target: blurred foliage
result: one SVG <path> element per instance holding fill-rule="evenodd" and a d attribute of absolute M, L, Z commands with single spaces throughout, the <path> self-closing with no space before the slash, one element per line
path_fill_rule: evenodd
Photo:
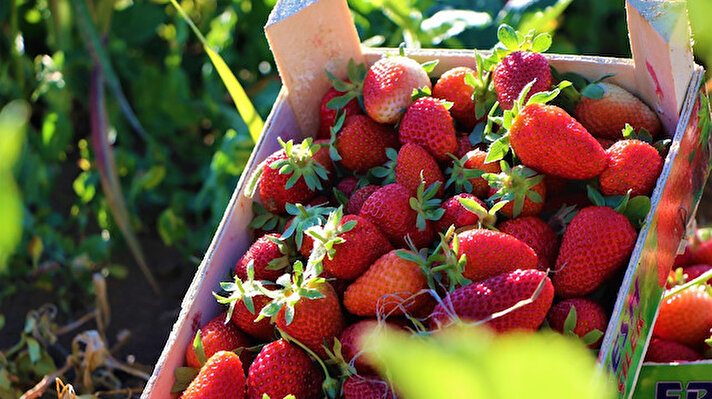
<path fill-rule="evenodd" d="M 5 224 L 0 235 L 0 310 L 9 296 L 31 293 L 57 303 L 59 311 L 74 317 L 91 309 L 97 275 L 123 278 L 135 268 L 114 263 L 127 247 L 102 186 L 99 163 L 92 143 L 90 79 L 98 51 L 103 49 L 102 71 L 107 81 L 105 100 L 108 128 L 102 133 L 113 148 L 117 176 L 125 201 L 130 227 L 137 232 L 139 242 L 158 242 L 176 249 L 191 263 L 203 257 L 252 149 L 253 141 L 202 44 L 169 0 L 2 0 L 0 6 L 0 108 L 0 218 Z M 496 27 L 503 22 L 524 30 L 556 32 L 550 52 L 628 56 L 629 51 L 622 0 L 349 0 L 360 37 L 370 46 L 396 46 L 403 41 L 414 47 L 489 48 L 496 42 Z M 179 2 L 206 40 L 232 70 L 262 118 L 266 117 L 281 87 L 262 27 L 276 0 L 184 0 Z M 38 376 L 23 369 L 27 355 L 32 365 L 51 365 L 42 359 L 48 346 L 36 337 L 36 329 L 24 328 L 12 357 L 0 355 L 0 391 L 31 387 Z M 689 0 L 700 58 L 712 62 L 712 30 L 704 30 L 709 0 Z M 75 15 L 79 1 L 86 4 L 90 20 Z M 99 41 L 86 37 L 87 21 L 97 33 Z M 18 126 L 30 115 L 24 137 Z M 6 318 L 0 313 L 0 329 Z M 101 48 L 87 49 L 98 43 Z"/>
<path fill-rule="evenodd" d="M 615 391 L 610 381 L 598 370 L 595 357 L 582 343 L 553 332 L 527 333 L 513 333 L 496 336 L 483 327 L 461 325 L 441 331 L 431 336 L 416 337 L 390 328 L 373 330 L 365 339 L 374 351 L 368 352 L 370 360 L 376 364 L 382 375 L 387 372 L 392 377 L 396 391 L 411 399 L 447 398 L 454 399 L 480 398 L 499 399 L 519 398 L 542 399 L 603 399 L 615 397 Z"/>

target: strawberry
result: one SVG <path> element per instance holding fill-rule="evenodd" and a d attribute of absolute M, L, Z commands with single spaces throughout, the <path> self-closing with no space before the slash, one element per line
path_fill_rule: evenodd
<path fill-rule="evenodd" d="M 475 146 L 471 143 L 469 135 L 458 135 L 457 140 L 457 146 L 455 151 L 453 154 L 456 158 L 460 159 L 466 155 L 469 152 L 475 149 Z"/>
<path fill-rule="evenodd" d="M 363 205 L 368 198 L 375 192 L 380 188 L 380 186 L 374 185 L 366 185 L 366 186 L 356 189 L 350 197 L 345 209 L 345 214 L 359 214 Z"/>
<path fill-rule="evenodd" d="M 432 88 L 429 77 L 422 66 L 412 59 L 401 56 L 379 58 L 369 69 L 363 84 L 364 106 L 367 114 L 377 122 L 393 124 L 397 122 L 401 112 L 410 104 L 413 90 L 425 87 Z"/>
<path fill-rule="evenodd" d="M 405 237 L 409 235 L 418 247 L 427 246 L 434 238 L 435 234 L 429 219 L 438 219 L 440 212 L 439 203 L 429 202 L 435 194 L 437 187 L 433 186 L 426 192 L 421 190 L 423 185 L 419 186 L 417 197 L 411 205 L 411 195 L 408 189 L 397 183 L 384 186 L 375 191 L 364 203 L 359 214 L 377 226 L 389 239 L 394 246 L 405 246 Z M 437 208 L 436 212 L 430 208 Z M 414 205 L 419 210 L 414 209 Z"/>
<path fill-rule="evenodd" d="M 333 159 L 339 160 L 344 167 L 356 173 L 364 173 L 374 167 L 381 165 L 387 161 L 386 148 L 398 148 L 398 140 L 396 134 L 390 126 L 377 123 L 365 115 L 355 115 L 346 118 L 335 139 L 334 146 L 339 155 Z"/>
<path fill-rule="evenodd" d="M 608 319 L 604 309 L 597 302 L 584 298 L 570 298 L 562 301 L 551 307 L 547 316 L 547 321 L 552 329 L 561 333 L 574 334 L 580 338 L 582 338 L 589 347 L 594 349 L 599 347 L 602 341 L 602 337 L 607 327 Z"/>
<path fill-rule="evenodd" d="M 683 253 L 676 256 L 674 263 L 672 267 L 673 270 L 677 268 L 684 267 L 694 264 L 692 257 L 693 249 L 692 245 L 686 245 Z"/>
<path fill-rule="evenodd" d="M 224 312 L 211 320 L 199 329 L 200 335 L 200 340 L 202 344 L 205 356 L 209 358 L 216 353 L 220 351 L 233 351 L 239 348 L 243 348 L 251 346 L 251 340 L 241 331 L 234 325 L 230 323 L 224 324 L 228 321 Z M 189 367 L 200 368 L 201 364 L 195 352 L 193 345 L 189 345 L 185 354 L 186 363 Z M 243 364 L 247 364 L 249 353 L 248 351 L 243 351 L 243 355 L 240 356 Z"/>
<path fill-rule="evenodd" d="M 219 351 L 212 355 L 207 361 L 198 374 L 181 396 L 181 399 L 241 399 L 245 398 L 245 390 L 246 382 L 242 364 L 239 357 L 235 353 L 228 351 Z"/>
<path fill-rule="evenodd" d="M 505 110 L 511 109 L 522 91 L 527 84 L 534 81 L 534 83 L 524 101 L 528 100 L 533 94 L 549 90 L 552 81 L 552 77 L 549 64 L 545 57 L 539 53 L 524 51 L 515 51 L 504 57 L 496 66 L 493 73 L 493 78 L 494 86 L 501 108 Z"/>
<path fill-rule="evenodd" d="M 350 197 L 354 191 L 358 189 L 359 182 L 357 178 L 353 177 L 345 177 L 334 187 L 343 193 L 346 197 Z"/>
<path fill-rule="evenodd" d="M 287 223 L 281 237 L 284 240 L 294 236 L 294 244 L 299 252 L 308 257 L 313 245 L 313 239 L 304 233 L 311 227 L 323 225 L 326 221 L 329 214 L 335 210 L 335 208 L 318 205 L 307 205 L 306 207 L 299 204 L 287 204 L 286 209 L 289 214 L 293 216 Z"/>
<path fill-rule="evenodd" d="M 235 274 L 242 280 L 248 280 L 247 268 L 251 262 L 254 268 L 255 279 L 260 280 L 274 281 L 289 269 L 285 270 L 290 264 L 288 245 L 283 241 L 281 235 L 277 234 L 269 234 L 261 237 L 255 241 L 237 263 L 235 267 Z"/>
<path fill-rule="evenodd" d="M 406 312 L 417 312 L 424 304 L 425 295 L 414 296 L 427 287 L 427 279 L 420 267 L 417 263 L 401 258 L 394 249 L 382 256 L 371 265 L 366 272 L 353 282 L 347 289 L 344 295 L 343 305 L 350 313 L 361 316 L 390 315 L 397 315 Z"/>
<path fill-rule="evenodd" d="M 322 243 L 326 249 L 327 256 L 323 258 L 323 268 L 330 276 L 340 279 L 353 280 L 360 276 L 378 258 L 392 249 L 391 244 L 375 225 L 368 220 L 358 215 L 351 215 L 343 216 L 341 207 L 329 216 L 328 220 L 324 226 L 311 228 L 307 233 Z"/>
<path fill-rule="evenodd" d="M 591 206 L 583 209 L 574 217 L 564 233 L 555 267 L 556 271 L 553 280 L 557 295 L 563 298 L 586 295 L 592 292 L 617 271 L 624 266 L 631 254 L 637 238 L 637 233 L 626 217 L 616 212 L 612 208 L 603 206 Z"/>
<path fill-rule="evenodd" d="M 489 184 L 485 179 L 480 176 L 485 173 L 501 173 L 501 168 L 500 163 L 495 161 L 484 163 L 488 153 L 479 149 L 474 149 L 459 159 L 454 160 L 453 166 L 447 169 L 445 173 L 450 176 L 446 184 L 445 188 L 449 188 L 453 183 L 456 191 L 465 191 L 473 194 L 479 198 L 483 199 L 487 197 L 490 189 Z"/>
<path fill-rule="evenodd" d="M 600 174 L 599 179 L 602 193 L 608 196 L 625 195 L 629 189 L 631 198 L 640 195 L 648 196 L 652 193 L 662 169 L 664 161 L 655 148 L 649 144 L 639 140 L 621 140 L 612 145 L 606 152 L 608 159 L 607 168 Z"/>
<path fill-rule="evenodd" d="M 452 118 L 445 103 L 441 100 L 431 97 L 421 97 L 413 102 L 407 109 L 401 121 L 398 130 L 401 144 L 412 143 L 421 145 L 438 161 L 444 161 L 448 159 L 448 154 L 456 152 L 457 146 L 456 133 Z"/>
<path fill-rule="evenodd" d="M 269 211 L 273 213 L 284 213 L 286 203 L 307 203 L 323 188 L 322 180 L 326 181 L 333 169 L 328 153 L 328 149 L 318 144 L 312 144 L 312 139 L 306 139 L 300 144 L 295 145 L 292 140 L 285 143 L 279 137 L 278 139 L 282 148 L 271 155 L 258 167 L 254 176 L 252 177 L 248 191 L 252 194 L 259 178 L 259 189 L 262 205 Z"/>
<path fill-rule="evenodd" d="M 472 194 L 462 193 L 454 196 L 444 201 L 441 206 L 444 211 L 443 216 L 435 223 L 438 230 L 445 231 L 451 226 L 453 226 L 457 229 L 467 226 L 475 226 L 480 220 L 480 215 L 464 207 L 460 201 L 461 198 L 474 201 L 486 210 L 486 204 Z"/>
<path fill-rule="evenodd" d="M 338 110 L 327 107 L 327 105 L 334 98 L 344 95 L 344 93 L 339 91 L 332 87 L 331 86 L 322 98 L 319 111 L 319 126 L 316 138 L 319 139 L 330 139 L 331 135 L 330 127 L 334 126 Z M 358 115 L 363 113 L 357 99 L 353 98 L 344 105 L 342 109 L 346 116 Z"/>
<path fill-rule="evenodd" d="M 415 195 L 421 182 L 421 175 L 425 182 L 425 187 L 429 187 L 433 183 L 440 182 L 441 186 L 436 195 L 442 197 L 442 185 L 444 182 L 444 178 L 436 161 L 427 151 L 417 144 L 409 143 L 403 145 L 398 153 L 395 171 L 395 182 L 402 185 L 410 191 L 411 195 Z"/>
<path fill-rule="evenodd" d="M 300 399 L 315 399 L 323 397 L 321 390 L 321 382 L 324 378 L 322 373 L 305 352 L 295 345 L 281 339 L 264 346 L 251 365 L 247 379 L 247 399 L 262 399 L 265 394 L 272 398 L 283 398 L 290 394 Z"/>
<path fill-rule="evenodd" d="M 227 297 L 217 294 L 213 294 L 219 303 L 228 305 L 227 315 L 236 326 L 242 331 L 261 341 L 266 341 L 271 340 L 274 336 L 274 327 L 270 324 L 269 320 L 263 319 L 255 321 L 263 308 L 272 301 L 260 292 L 259 287 L 252 277 L 255 277 L 251 267 L 248 270 L 248 279 L 243 282 L 238 276 L 234 276 L 234 282 L 226 283 L 221 283 L 221 288 L 227 293 Z"/>
<path fill-rule="evenodd" d="M 537 255 L 538 261 L 537 269 L 544 271 L 552 269 L 557 255 L 559 244 L 558 238 L 550 225 L 537 217 L 531 216 L 527 217 L 521 217 L 503 222 L 497 225 L 497 229 L 501 232 L 513 236 L 531 247 Z"/>
<path fill-rule="evenodd" d="M 500 161 L 502 171 L 498 174 L 486 174 L 482 176 L 490 183 L 489 200 L 493 203 L 497 203 L 501 201 L 508 201 L 505 205 L 500 208 L 500 212 L 504 215 L 510 218 L 515 218 L 521 216 L 535 216 L 542 212 L 546 195 L 546 186 L 544 182 L 544 175 L 538 174 L 533 170 L 521 165 L 510 168 L 506 161 Z"/>
<path fill-rule="evenodd" d="M 478 119 L 475 114 L 475 104 L 473 100 L 474 87 L 466 83 L 465 77 L 469 74 L 476 75 L 476 71 L 467 67 L 457 67 L 449 70 L 442 74 L 434 86 L 432 93 L 433 97 L 445 100 L 453 104 L 450 110 L 452 116 L 465 131 L 471 131 L 477 123 L 481 122 L 484 118 Z"/>
<path fill-rule="evenodd" d="M 701 242 L 696 246 L 691 249 L 691 264 L 712 264 L 712 239 L 708 239 Z"/>
<path fill-rule="evenodd" d="M 573 113 L 577 120 L 594 136 L 612 139 L 623 139 L 621 132 L 624 128 L 626 123 L 630 124 L 637 131 L 644 127 L 654 138 L 661 130 L 661 125 L 657 116 L 648 106 L 626 90 L 614 84 L 602 82 L 595 83 L 603 92 L 602 97 L 597 99 L 590 98 L 583 96 L 577 105 Z"/>
<path fill-rule="evenodd" d="M 683 273 L 687 276 L 685 281 L 690 281 L 698 277 L 704 273 L 712 269 L 712 265 L 704 264 L 693 265 L 687 266 L 683 268 Z M 712 285 L 712 279 L 707 281 L 707 284 Z"/>
<path fill-rule="evenodd" d="M 322 358 L 327 355 L 323 343 L 330 342 L 344 329 L 344 321 L 338 296 L 331 285 L 322 279 L 314 277 L 307 269 L 305 275 L 301 275 L 301 265 L 298 261 L 294 266 L 300 269 L 295 271 L 292 277 L 292 281 L 280 281 L 279 283 L 284 287 L 273 300 L 271 304 L 263 309 L 260 316 L 271 317 L 276 316 L 276 326 L 304 345 Z"/>
<path fill-rule="evenodd" d="M 339 338 L 341 345 L 341 352 L 344 360 L 355 368 L 359 374 L 371 374 L 375 372 L 367 360 L 365 355 L 367 348 L 363 347 L 361 340 L 363 334 L 377 327 L 379 322 L 374 319 L 366 319 L 355 323 L 343 330 Z"/>
<path fill-rule="evenodd" d="M 653 334 L 660 338 L 673 341 L 694 348 L 700 347 L 705 339 L 709 337 L 712 326 L 712 297 L 709 292 L 707 285 L 695 285 L 664 299 L 660 306 L 658 317 L 653 329 Z"/>
<path fill-rule="evenodd" d="M 345 380 L 343 384 L 343 399 L 396 399 L 395 395 L 392 391 L 388 383 L 379 377 L 368 375 L 369 376 L 352 375 Z"/>
<path fill-rule="evenodd" d="M 616 143 L 616 140 L 597 137 L 596 138 L 596 139 L 602 147 L 606 150 Z"/>
<path fill-rule="evenodd" d="M 583 180 L 592 178 L 601 174 L 607 165 L 607 155 L 599 143 L 587 132 L 585 128 L 562 109 L 556 106 L 537 103 L 532 103 L 525 106 L 514 119 L 509 132 L 510 145 L 523 164 L 542 173 L 573 180 Z"/>
<path fill-rule="evenodd" d="M 486 325 L 501 333 L 512 330 L 527 330 L 534 331 L 542 324 L 553 301 L 554 291 L 550 281 L 545 272 L 531 269 L 525 270 L 517 269 L 482 281 L 473 283 L 457 289 L 448 295 L 436 306 L 431 315 L 431 326 L 438 326 L 447 325 L 454 315 L 464 321 L 469 322 L 485 320 L 496 313 L 507 310 L 519 302 L 533 297 L 539 287 L 541 289 L 536 298 L 530 303 L 499 317 L 487 321 Z"/>
<path fill-rule="evenodd" d="M 704 359 L 698 352 L 682 344 L 676 342 L 653 337 L 648 347 L 645 358 L 645 362 L 655 362 L 664 363 L 692 361 L 696 361 Z"/>
<path fill-rule="evenodd" d="M 532 248 L 512 235 L 500 232 L 484 229 L 471 229 L 458 234 L 451 244 L 451 248 L 457 253 L 458 260 L 462 255 L 466 255 L 466 263 L 462 273 L 465 278 L 474 281 L 478 281 L 512 271 L 516 269 L 536 269 L 538 264 L 538 257 Z"/>

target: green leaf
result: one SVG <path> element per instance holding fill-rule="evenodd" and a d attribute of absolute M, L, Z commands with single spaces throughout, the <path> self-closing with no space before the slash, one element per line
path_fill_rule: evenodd
<path fill-rule="evenodd" d="M 172 394 L 178 393 L 185 390 L 195 378 L 198 375 L 199 371 L 198 369 L 190 367 L 179 367 L 174 371 L 175 381 L 171 389 Z"/>
<path fill-rule="evenodd" d="M 503 136 L 495 141 L 491 144 L 484 163 L 489 163 L 503 159 L 509 151 L 510 146 L 508 136 Z"/>
<path fill-rule="evenodd" d="M 549 49 L 552 43 L 552 36 L 547 33 L 541 33 L 535 37 L 532 41 L 531 51 L 534 52 L 540 53 L 544 52 Z"/>
<path fill-rule="evenodd" d="M 202 343 L 201 334 L 200 328 L 196 333 L 193 343 L 193 348 L 199 363 L 201 366 L 205 364 L 207 360 L 206 354 Z"/>
<path fill-rule="evenodd" d="M 623 213 L 623 215 L 627 217 L 633 226 L 640 227 L 644 221 L 650 211 L 651 207 L 651 202 L 649 197 L 645 196 L 636 196 L 628 201 L 628 203 Z"/>
<path fill-rule="evenodd" d="M 565 334 L 573 334 L 573 332 L 576 326 L 577 322 L 577 313 L 575 307 L 576 306 L 571 306 L 564 323 L 564 327 L 563 330 Z"/>
<path fill-rule="evenodd" d="M 588 85 L 581 91 L 581 95 L 593 99 L 601 99 L 605 93 L 604 89 L 599 84 L 593 83 Z"/>
<path fill-rule="evenodd" d="M 587 185 L 587 189 L 588 197 L 592 203 L 594 205 L 601 206 L 605 206 L 606 202 L 606 201 L 602 194 L 597 190 L 590 185 Z"/>
<path fill-rule="evenodd" d="M 439 60 L 431 60 L 433 61 L 429 61 L 422 64 L 422 67 L 425 71 L 428 74 L 432 73 L 432 72 L 435 68 L 439 62 Z"/>
<path fill-rule="evenodd" d="M 27 344 L 30 360 L 33 364 L 38 362 L 42 355 L 42 349 L 39 343 L 36 339 L 32 338 L 27 338 Z"/>
<path fill-rule="evenodd" d="M 497 36 L 500 42 L 509 50 L 517 50 L 520 46 L 518 38 L 517 33 L 511 26 L 503 24 L 499 27 L 497 32 Z"/>
<path fill-rule="evenodd" d="M 583 343 L 587 345 L 591 345 L 597 342 L 604 334 L 601 330 L 595 329 L 591 331 L 590 331 L 584 335 L 581 339 Z"/>

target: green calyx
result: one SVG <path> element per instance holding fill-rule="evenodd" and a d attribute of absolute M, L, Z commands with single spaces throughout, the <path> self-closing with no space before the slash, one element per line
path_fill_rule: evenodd
<path fill-rule="evenodd" d="M 451 167 L 447 168 L 445 172 L 449 177 L 445 184 L 445 189 L 447 189 L 454 185 L 455 190 L 458 192 L 464 191 L 471 194 L 473 190 L 473 186 L 470 180 L 480 177 L 484 174 L 484 170 L 466 168 L 464 164 L 467 160 L 467 156 L 463 156 L 460 160 L 454 154 L 447 154 L 453 159 L 453 163 Z"/>
<path fill-rule="evenodd" d="M 303 263 L 298 259 L 292 266 L 293 270 L 292 274 L 285 274 L 276 280 L 276 284 L 281 287 L 275 290 L 270 290 L 261 285 L 258 287 L 262 294 L 273 300 L 263 308 L 256 320 L 257 321 L 266 318 L 274 319 L 283 307 L 285 309 L 284 316 L 287 325 L 291 324 L 295 315 L 295 306 L 301 299 L 312 300 L 326 297 L 315 286 L 325 283 L 325 279 L 321 278 L 323 253 L 317 255 L 313 255 L 317 252 L 317 244 L 312 252 L 305 268 Z"/>
<path fill-rule="evenodd" d="M 243 282 L 238 276 L 234 276 L 234 281 L 230 282 L 220 282 L 222 293 L 220 294 L 213 292 L 213 295 L 220 304 L 228 305 L 228 309 L 225 322 L 228 322 L 232 317 L 236 304 L 242 301 L 249 312 L 256 315 L 261 311 L 255 309 L 253 298 L 262 294 L 263 289 L 263 283 L 254 280 L 254 268 L 252 260 L 247 267 L 247 271 L 248 279 Z"/>
<path fill-rule="evenodd" d="M 651 202 L 649 197 L 642 195 L 630 198 L 631 189 L 624 195 L 605 197 L 595 188 L 590 185 L 587 186 L 588 197 L 593 204 L 597 206 L 607 206 L 613 208 L 616 212 L 621 214 L 627 218 L 635 228 L 640 229 L 643 225 L 648 214 L 651 208 Z"/>
<path fill-rule="evenodd" d="M 683 284 L 672 288 L 666 291 L 663 300 L 666 300 L 684 290 L 694 286 L 704 286 L 707 292 L 712 296 L 712 287 L 706 283 L 712 278 L 712 269 L 703 273 L 698 277 Z"/>
<path fill-rule="evenodd" d="M 344 95 L 332 98 L 326 105 L 330 109 L 339 111 L 345 107 L 347 103 L 356 98 L 363 109 L 363 82 L 365 78 L 367 70 L 364 64 L 356 64 L 353 59 L 350 59 L 347 68 L 348 81 L 337 78 L 327 70 L 326 73 L 332 83 L 333 86 L 337 91 L 345 93 Z"/>
<path fill-rule="evenodd" d="M 331 159 L 335 162 L 340 161 L 342 158 L 338 152 L 336 145 L 337 135 L 343 126 L 345 119 L 346 115 L 343 111 L 339 110 L 335 119 L 334 125 L 330 127 L 329 153 Z"/>
<path fill-rule="evenodd" d="M 416 193 L 416 197 L 411 197 L 409 201 L 411 208 L 417 212 L 416 226 L 419 231 L 424 231 L 427 226 L 427 220 L 439 220 L 443 215 L 445 210 L 441 208 L 440 209 L 441 199 L 435 197 L 441 184 L 440 182 L 435 182 L 425 189 L 425 182 L 422 176 L 422 170 L 421 173 L 421 180 Z"/>
<path fill-rule="evenodd" d="M 509 202 L 506 200 L 501 200 L 488 210 L 486 209 L 473 199 L 467 198 L 458 198 L 458 200 L 464 208 L 478 216 L 478 228 L 484 228 L 492 230 L 497 230 L 495 227 L 497 220 L 496 212 Z"/>
<path fill-rule="evenodd" d="M 323 225 L 326 221 L 327 215 L 334 211 L 334 207 L 324 207 L 319 205 L 315 206 L 304 206 L 301 204 L 296 204 L 286 203 L 286 209 L 287 213 L 294 216 L 288 228 L 282 234 L 282 239 L 287 239 L 293 235 L 297 249 L 301 248 L 304 234 L 309 228 L 316 226 Z"/>
<path fill-rule="evenodd" d="M 266 268 L 268 270 L 283 270 L 287 269 L 290 265 L 291 259 L 294 258 L 296 251 L 288 244 L 286 240 L 278 237 L 269 235 L 270 236 L 266 236 L 268 240 L 277 245 L 280 252 L 283 256 L 274 259 L 269 262 Z"/>
<path fill-rule="evenodd" d="M 465 278 L 463 274 L 467 259 L 465 254 L 458 257 L 459 247 L 459 241 L 453 225 L 444 233 L 439 233 L 440 237 L 440 242 L 429 259 L 435 266 L 431 268 L 431 272 L 436 276 L 446 276 L 448 283 L 448 292 L 452 292 L 459 286 L 464 286 L 470 284 L 471 280 Z"/>
<path fill-rule="evenodd" d="M 475 105 L 475 115 L 477 119 L 483 118 L 492 107 L 497 102 L 497 97 L 492 79 L 492 71 L 495 64 L 486 65 L 485 59 L 475 50 L 476 68 L 475 74 L 467 73 L 464 79 L 466 84 L 473 88 L 472 100 Z"/>
<path fill-rule="evenodd" d="M 386 153 L 388 160 L 384 165 L 380 166 L 374 168 L 370 171 L 372 175 L 382 180 L 382 185 L 390 184 L 395 182 L 395 171 L 397 163 L 398 153 L 394 148 L 387 148 Z"/>
<path fill-rule="evenodd" d="M 494 203 L 504 201 L 508 201 L 513 203 L 513 217 L 515 218 L 521 214 L 525 199 L 528 199 L 533 202 L 540 203 L 544 200 L 540 194 L 531 189 L 541 183 L 545 176 L 527 167 L 520 165 L 511 168 L 505 160 L 500 162 L 502 172 L 497 174 L 491 173 L 487 173 L 482 175 L 488 182 L 488 184 L 497 191 L 488 199 Z"/>
<path fill-rule="evenodd" d="M 307 138 L 297 145 L 291 140 L 285 143 L 279 136 L 278 141 L 286 153 L 287 159 L 281 159 L 270 164 L 271 169 L 278 169 L 280 174 L 291 175 L 284 188 L 289 189 L 295 185 L 300 178 L 303 178 L 309 189 L 314 191 L 323 189 L 321 180 L 328 181 L 328 173 L 324 166 L 320 164 L 313 159 L 313 155 L 322 147 L 318 144 L 312 144 L 313 138 Z"/>
<path fill-rule="evenodd" d="M 486 140 L 491 142 L 485 162 L 487 163 L 500 160 L 506 156 L 510 148 L 509 137 L 509 133 L 519 113 L 527 106 L 531 104 L 545 104 L 557 97 L 562 90 L 571 85 L 570 81 L 562 81 L 553 90 L 535 93 L 526 102 L 524 101 L 527 97 L 536 80 L 533 80 L 524 87 L 510 110 L 505 110 L 501 116 L 493 116 L 499 104 L 496 102 L 490 111 L 487 123 L 485 127 L 483 135 Z M 500 127 L 496 134 L 494 133 L 493 124 L 499 125 Z"/>
<path fill-rule="evenodd" d="M 576 311 L 575 306 L 571 306 L 564 323 L 563 330 L 564 335 L 573 337 L 578 339 L 579 338 L 574 332 L 575 328 L 577 324 L 577 315 Z M 586 345 L 590 345 L 595 343 L 603 336 L 603 332 L 597 329 L 593 329 L 580 338 L 582 342 Z"/>
<path fill-rule="evenodd" d="M 323 246 L 322 252 L 331 260 L 334 258 L 336 251 L 336 246 L 347 241 L 339 235 L 352 230 L 358 223 L 354 220 L 341 224 L 343 216 L 343 208 L 340 207 L 330 213 L 328 220 L 323 226 L 314 226 L 307 230 L 307 234 L 314 238 L 315 242 L 314 246 Z"/>
<path fill-rule="evenodd" d="M 527 51 L 541 53 L 549 49 L 552 43 L 552 38 L 550 34 L 546 33 L 535 35 L 533 30 L 525 35 L 517 31 L 507 24 L 503 24 L 498 27 L 497 36 L 499 41 L 493 48 L 492 56 L 487 59 L 488 63 L 497 63 L 509 54 L 516 51 Z"/>
<path fill-rule="evenodd" d="M 286 219 L 281 216 L 270 212 L 257 202 L 253 202 L 252 205 L 253 218 L 247 226 L 253 229 L 260 229 L 266 231 L 282 231 L 286 223 Z"/>

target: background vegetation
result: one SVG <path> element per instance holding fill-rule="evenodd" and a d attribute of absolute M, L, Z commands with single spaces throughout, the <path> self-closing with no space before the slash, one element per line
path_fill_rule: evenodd
<path fill-rule="evenodd" d="M 0 0 L 0 216 L 0 399 L 13 398 L 36 385 L 38 395 L 54 380 L 41 381 L 46 375 L 61 375 L 82 392 L 103 396 L 139 392 L 160 352 L 193 273 L 209 243 L 252 148 L 253 141 L 196 36 L 168 0 Z M 488 48 L 494 44 L 496 27 L 503 21 L 525 30 L 557 31 L 551 52 L 629 56 L 623 0 L 440 0 L 349 0 L 361 39 L 374 46 L 396 46 L 402 42 L 421 47 Z M 281 86 L 262 29 L 275 0 L 185 0 L 180 2 L 207 40 L 232 69 L 262 117 L 266 117 Z M 701 60 L 712 58 L 712 31 L 700 31 L 697 44 Z M 703 0 L 691 1 L 692 17 L 710 15 L 712 5 Z M 149 268 L 163 294 L 157 294 L 141 273 L 141 266 Z M 693 28 L 705 26 L 693 19 Z"/>

